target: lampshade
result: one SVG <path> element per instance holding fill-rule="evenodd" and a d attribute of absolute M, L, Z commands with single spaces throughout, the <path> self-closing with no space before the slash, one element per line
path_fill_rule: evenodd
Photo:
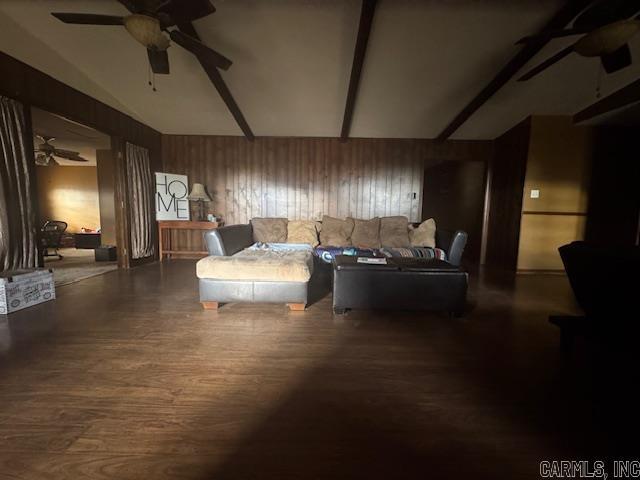
<path fill-rule="evenodd" d="M 193 183 L 192 190 L 188 197 L 189 200 L 194 201 L 199 201 L 210 202 L 211 199 L 206 192 L 204 185 L 199 183 Z"/>

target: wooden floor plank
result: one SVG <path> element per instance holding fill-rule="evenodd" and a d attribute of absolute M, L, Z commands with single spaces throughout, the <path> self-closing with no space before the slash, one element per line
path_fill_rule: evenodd
<path fill-rule="evenodd" d="M 492 277 L 485 272 L 472 275 L 469 313 L 460 320 L 436 313 L 354 311 L 344 316 L 332 316 L 330 296 L 308 306 L 304 312 L 290 312 L 286 305 L 227 305 L 216 311 L 204 310 L 199 305 L 193 260 L 175 260 L 131 270 L 114 272 L 58 289 L 57 300 L 0 319 L 0 478 L 41 479 L 85 479 L 409 478 L 537 478 L 539 460 L 558 458 L 591 458 L 597 454 L 625 453 L 629 444 L 616 426 L 636 407 L 633 399 L 617 399 L 615 410 L 599 389 L 603 377 L 593 375 L 587 354 L 566 361 L 560 356 L 557 333 L 545 320 L 550 313 L 570 314 L 576 310 L 565 277 Z"/>

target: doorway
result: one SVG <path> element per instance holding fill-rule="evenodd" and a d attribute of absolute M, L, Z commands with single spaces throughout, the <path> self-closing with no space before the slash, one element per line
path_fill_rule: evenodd
<path fill-rule="evenodd" d="M 485 187 L 486 166 L 484 162 L 476 161 L 444 161 L 436 165 L 425 169 L 424 180 L 422 214 L 422 221 L 431 218 L 436 219 L 437 227 L 453 232 L 461 229 L 469 234 L 465 251 L 465 258 L 470 262 L 475 264 L 479 263 L 481 255 L 482 233 Z"/>
<path fill-rule="evenodd" d="M 113 271 L 118 268 L 115 256 L 117 249 L 114 191 L 114 166 L 110 136 L 89 127 L 37 108 L 31 108 L 31 116 L 36 166 L 36 179 L 38 194 L 40 241 L 40 252 L 45 267 L 53 269 L 56 286 L 71 284 L 83 279 Z"/>

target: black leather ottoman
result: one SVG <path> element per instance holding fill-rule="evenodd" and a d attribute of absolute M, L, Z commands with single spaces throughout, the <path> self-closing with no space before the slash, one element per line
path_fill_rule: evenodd
<path fill-rule="evenodd" d="M 346 309 L 380 309 L 445 311 L 457 316 L 464 312 L 468 282 L 468 274 L 459 268 L 441 260 L 408 258 L 387 258 L 387 265 L 380 265 L 357 263 L 357 257 L 337 255 L 333 263 L 333 309 L 336 314 L 344 313 Z"/>

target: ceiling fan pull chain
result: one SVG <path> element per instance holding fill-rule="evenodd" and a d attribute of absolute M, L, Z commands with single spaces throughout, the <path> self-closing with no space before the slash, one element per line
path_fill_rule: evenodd
<path fill-rule="evenodd" d="M 153 91 L 156 92 L 157 90 L 155 85 L 155 81 L 156 77 L 155 72 L 152 72 L 153 86 Z"/>
<path fill-rule="evenodd" d="M 603 72 L 604 68 L 600 62 L 598 69 L 597 79 L 596 88 L 596 97 L 597 99 L 601 98 L 602 83 L 603 77 Z"/>

